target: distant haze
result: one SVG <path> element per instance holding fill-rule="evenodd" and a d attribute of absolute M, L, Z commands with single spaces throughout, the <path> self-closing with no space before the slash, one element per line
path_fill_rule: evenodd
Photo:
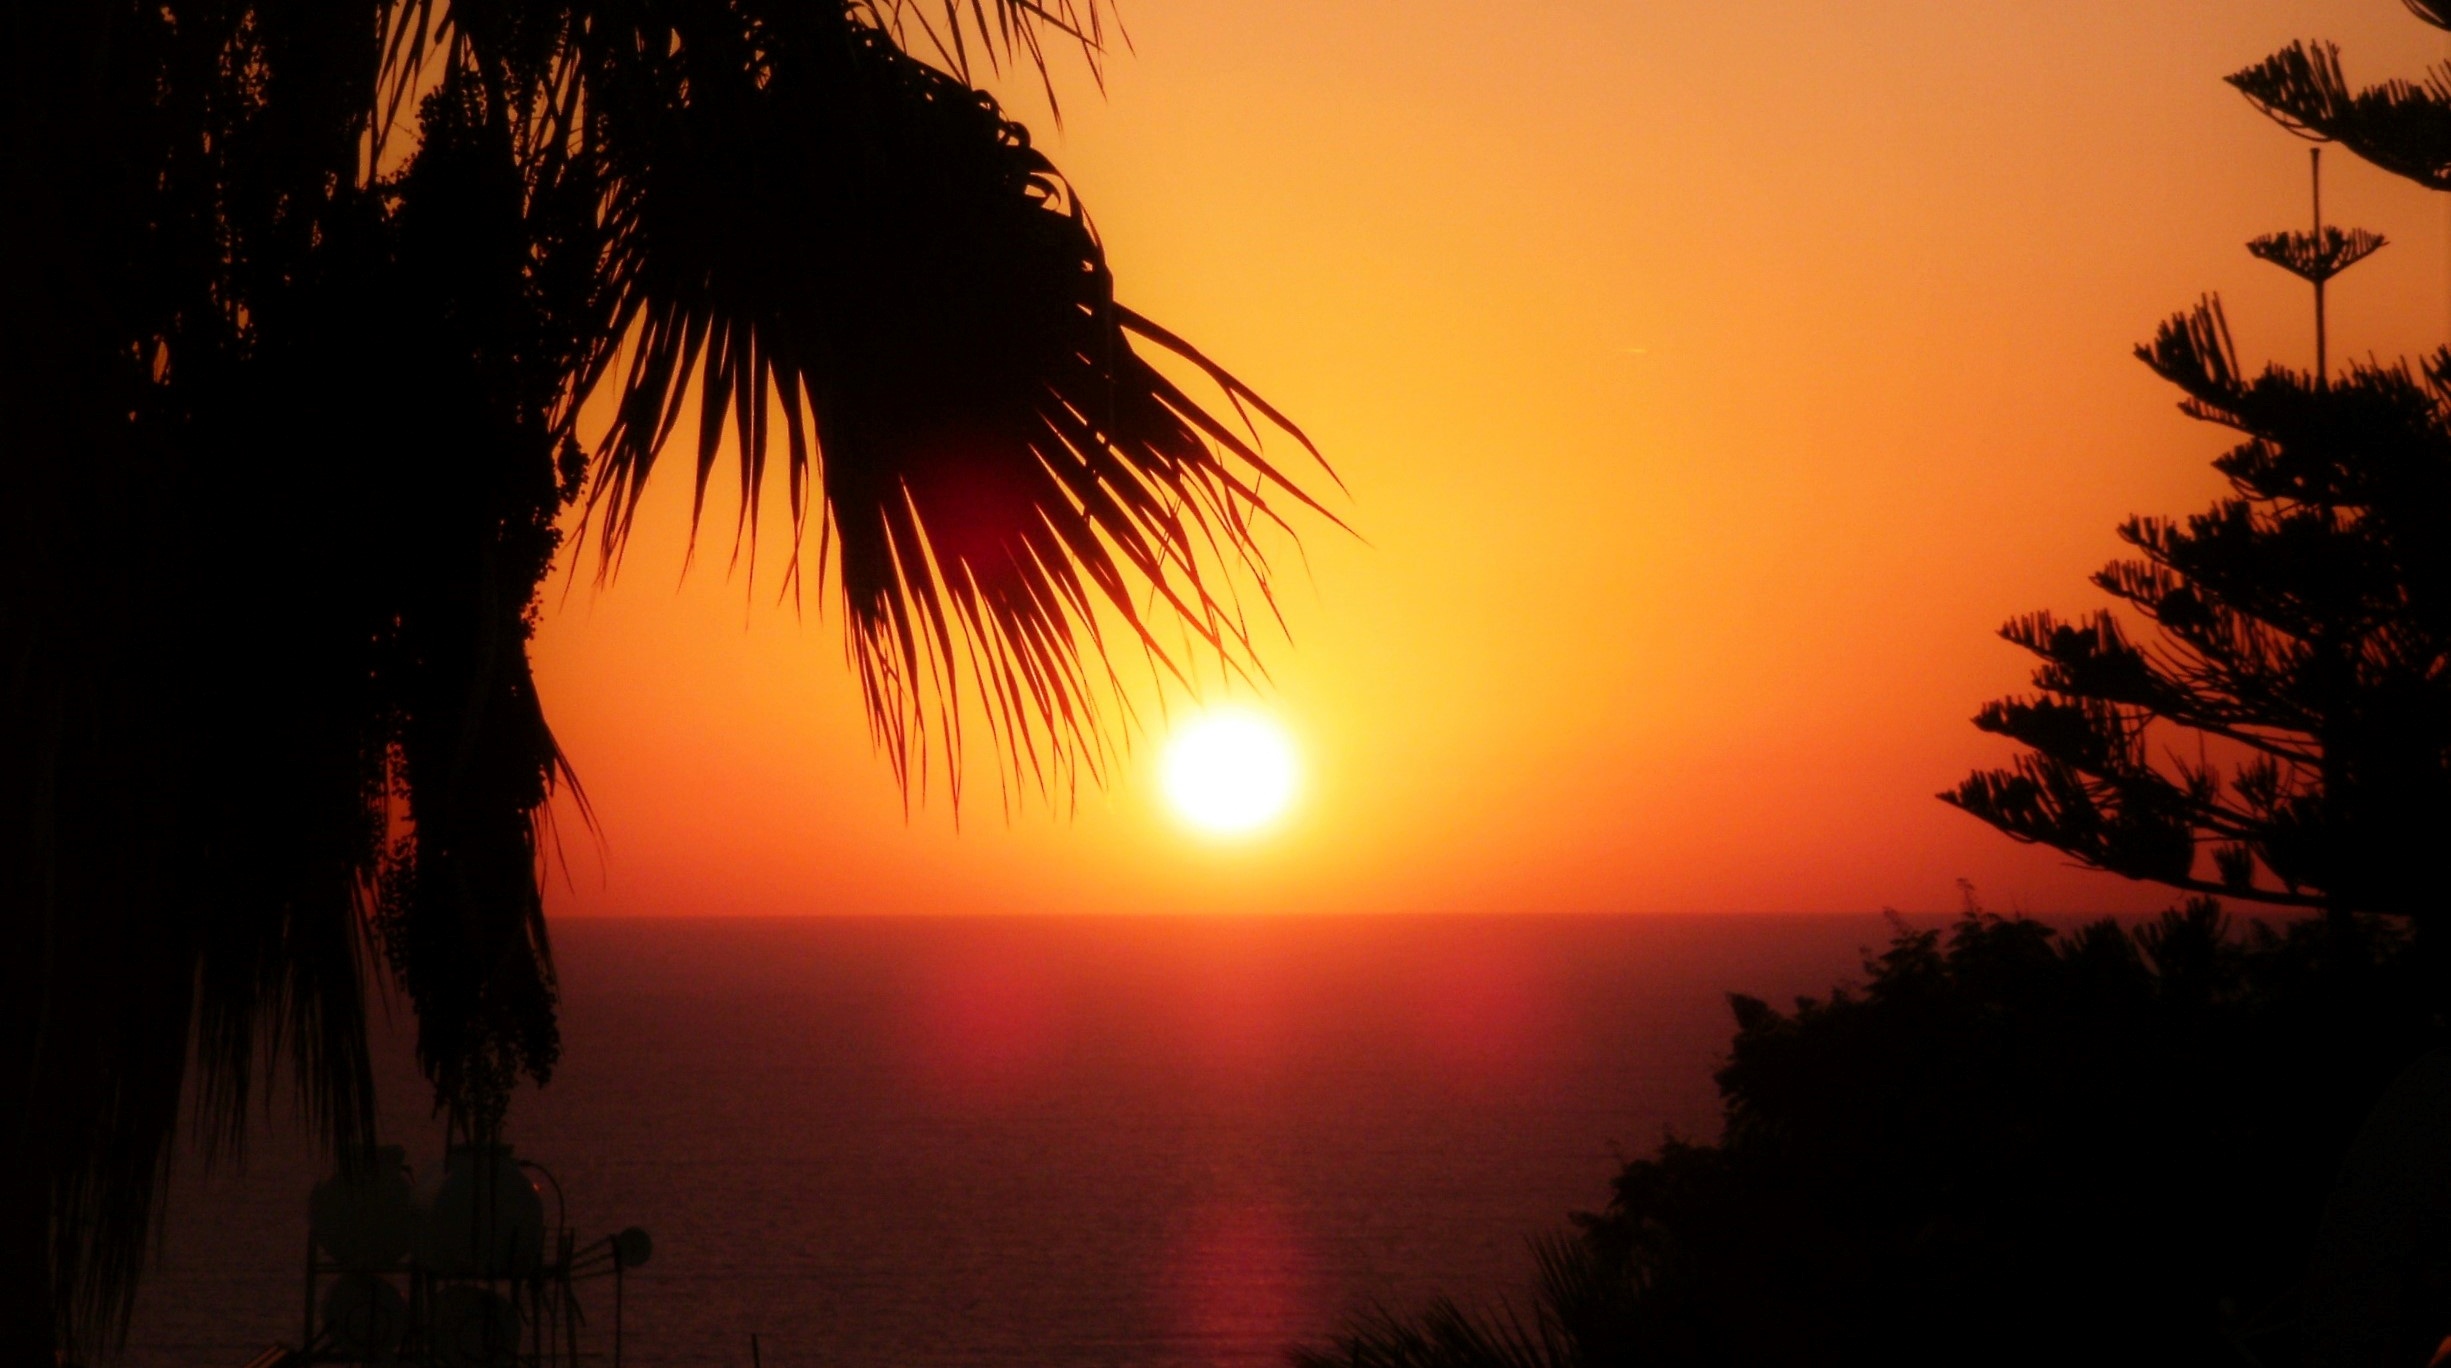
<path fill-rule="evenodd" d="M 551 588 L 536 656 L 545 705 L 601 820 L 600 845 L 564 813 L 560 914 L 1088 911 L 1810 911 L 1953 908 L 1963 876 L 1996 908 L 2142 910 L 2168 897 L 2012 844 L 1931 795 L 2007 751 L 1965 719 L 2026 678 L 2023 657 L 1991 634 L 2012 613 L 2099 604 L 2084 577 L 2119 551 L 2110 529 L 2129 512 L 2191 513 L 2212 498 L 2223 434 L 2190 421 L 2127 350 L 2204 291 L 2222 293 L 2248 364 L 2311 359 L 2306 290 L 2239 245 L 2307 218 L 2305 150 L 2219 80 L 2294 38 L 2337 39 L 2353 84 L 2419 74 L 2443 43 L 2388 0 L 2057 5 L 1600 3 L 1317 6 L 1262 0 L 1132 0 L 1102 95 L 1074 60 L 1056 62 L 1062 132 L 1018 76 L 1011 105 L 1074 183 L 1108 243 L 1123 300 L 1193 340 L 1308 427 L 1353 492 L 1328 501 L 1367 541 L 1312 521 L 1278 559 L 1291 643 L 1261 640 L 1275 679 L 1263 700 L 1299 739 L 1307 778 L 1300 812 L 1264 841 L 1220 847 L 1181 831 L 1158 803 L 1152 735 L 1068 816 L 1031 800 L 1005 820 L 987 747 L 975 742 L 959 832 L 940 779 L 910 812 L 869 742 L 833 608 L 777 606 L 783 529 L 769 524 L 755 590 L 728 564 L 732 513 L 720 487 L 685 582 L 686 456 L 655 487 L 619 583 Z M 2394 240 L 2334 288 L 2334 356 L 2417 354 L 2446 340 L 2445 205 L 2344 155 L 2326 168 L 2328 216 Z M 1148 726 L 1163 726 L 1136 655 L 1120 662 Z"/>

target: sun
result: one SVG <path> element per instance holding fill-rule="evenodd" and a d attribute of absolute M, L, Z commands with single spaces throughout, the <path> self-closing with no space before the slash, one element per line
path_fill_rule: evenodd
<path fill-rule="evenodd" d="M 1294 796 L 1299 773 L 1293 743 L 1282 726 L 1264 714 L 1244 708 L 1209 711 L 1186 721 L 1169 737 L 1160 765 L 1164 793 L 1177 814 L 1194 827 L 1215 835 L 1243 835 L 1264 828 L 1284 813 Z"/>

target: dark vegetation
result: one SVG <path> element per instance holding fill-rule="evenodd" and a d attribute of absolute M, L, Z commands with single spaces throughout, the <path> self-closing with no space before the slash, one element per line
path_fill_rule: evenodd
<path fill-rule="evenodd" d="M 1782 1010 L 1739 996 L 1717 1143 L 1672 1140 L 1618 1173 L 1609 1206 L 1537 1245 L 1541 1277 L 1528 1307 L 1437 1302 L 1414 1316 L 1382 1312 L 1295 1356 L 1302 1368 L 1630 1365 L 2296 1364 L 2420 1368 L 2451 1348 L 2451 970 L 2441 851 L 2451 835 L 2451 347 L 2418 364 L 2328 364 L 2324 287 L 2383 240 L 2322 223 L 2249 245 L 2315 287 L 2317 368 L 2242 369 L 2215 299 L 2172 319 L 2137 354 L 2185 395 L 2183 411 L 2243 437 L 2217 464 L 2233 496 L 2188 519 L 2132 518 L 2118 534 L 2137 553 L 2094 578 L 2117 606 L 2074 621 L 2033 613 L 2002 634 L 2040 658 L 2032 693 L 1986 706 L 1975 724 L 2025 748 L 2007 768 L 1978 772 L 1942 798 L 2008 833 L 2101 869 L 2192 893 L 2184 910 L 2132 929 L 2105 922 L 2070 932 L 1970 913 L 1946 934 L 1902 928 L 1859 987 Z M 2296 44 L 2229 80 L 2283 126 L 2438 190 L 2451 190 L 2451 70 L 2352 92 L 2329 44 Z M 2281 927 L 2230 928 L 2216 898 L 2303 910 Z M 2451 30 L 2451 5 L 2407 0 L 2418 19 Z"/>
<path fill-rule="evenodd" d="M 1540 1244 L 1540 1283 L 1529 1308 L 1469 1308 L 1447 1300 L 1414 1317 L 1379 1316 L 1297 1356 L 1304 1368 L 1626 1365 L 2297 1364 L 2337 1316 L 2305 1276 L 2344 1155 L 2384 1086 L 2443 1037 L 2438 1014 L 2404 935 L 2382 918 L 2325 917 L 2235 931 L 2206 900 L 2132 929 L 2105 921 L 2061 935 L 2037 922 L 1970 914 L 1947 932 L 1901 928 L 1860 986 L 1783 1010 L 1735 996 L 1737 1032 L 1720 1084 L 1725 1130 L 1715 1145 L 1673 1139 L 1617 1174 L 1608 1206 Z M 2451 1303 L 2413 1310 L 2386 1362 L 2420 1366 L 2451 1324 Z M 2413 1290 L 2447 1285 L 2451 1247 L 2406 1251 L 2390 1274 Z"/>
<path fill-rule="evenodd" d="M 698 425 L 690 472 L 702 499 L 729 434 L 744 512 L 735 543 L 753 558 L 761 493 L 791 534 L 766 589 L 832 580 L 881 747 L 901 776 L 954 775 L 965 695 L 1013 782 L 1062 793 L 1114 734 L 1109 645 L 1170 670 L 1159 626 L 1247 663 L 1250 633 L 1219 569 L 1265 570 L 1254 535 L 1292 491 L 1258 448 L 1274 410 L 1184 342 L 1118 303 L 1100 243 L 1067 183 L 969 76 L 971 61 L 1034 67 L 1044 39 L 1100 52 L 1093 0 L 25 0 L 0 33 L 0 885 L 0 1364 L 38 1364 L 105 1345 L 132 1297 L 183 1105 L 234 1144 L 276 1059 L 301 1083 L 301 1110 L 346 1155 L 371 1138 L 365 1019 L 370 983 L 386 970 L 417 1014 L 419 1054 L 456 1135 L 489 1133 L 518 1077 L 548 1078 L 558 1054 L 554 979 L 538 888 L 548 797 L 569 778 L 528 669 L 538 590 L 577 503 L 609 572 L 642 487 L 685 413 Z M 1148 363 L 1166 351 L 1216 382 L 1204 405 Z M 617 421 L 584 443 L 578 415 L 599 394 Z"/>

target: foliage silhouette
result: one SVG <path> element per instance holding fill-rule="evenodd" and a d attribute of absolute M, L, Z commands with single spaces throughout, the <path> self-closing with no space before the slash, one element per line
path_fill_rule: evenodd
<path fill-rule="evenodd" d="M 2437 844 L 2451 827 L 2451 505 L 2451 348 L 2422 365 L 2358 363 L 2334 377 L 2323 360 L 2324 281 L 2382 244 L 2376 235 L 2323 225 L 2318 197 L 2314 231 L 2261 237 L 2249 247 L 2315 285 L 2318 367 L 2311 375 L 2270 366 L 2251 378 L 2239 364 L 2217 300 L 2169 320 L 2137 355 L 2186 394 L 2183 412 L 2236 430 L 2246 439 L 2216 462 L 2235 495 L 2184 521 L 2135 517 L 2118 534 L 2142 558 L 2112 563 L 2093 582 L 2152 627 L 2143 642 L 2110 610 L 2073 622 L 2042 612 L 2012 620 L 2001 634 L 2041 658 L 2033 694 L 1987 704 L 1975 724 L 2027 747 L 2009 768 L 1978 772 L 1941 797 L 2019 839 L 2047 844 L 2097 868 L 2178 888 L 2281 905 L 2390 913 L 2430 924 L 2443 899 Z M 2229 79 L 2261 109 L 2293 130 L 2340 141 L 2376 165 L 2439 189 L 2451 160 L 2451 66 L 2419 86 L 2402 81 L 2351 95 L 2331 46 L 2298 44 Z M 2420 19 L 2451 28 L 2451 13 L 2412 2 Z"/>
<path fill-rule="evenodd" d="M 515 1077 L 548 1077 L 560 1048 L 537 869 L 547 798 L 567 777 L 526 661 L 538 583 L 559 550 L 559 517 L 581 499 L 609 570 L 660 451 L 694 410 L 699 501 L 732 434 L 749 552 L 772 457 L 788 498 L 791 585 L 832 568 L 879 742 L 906 783 L 958 772 L 964 697 L 987 715 L 1004 775 L 1054 791 L 1095 770 L 1122 717 L 1105 655 L 1118 646 L 1174 668 L 1156 628 L 1177 620 L 1234 668 L 1252 668 L 1250 626 L 1222 571 L 1265 568 L 1255 534 L 1296 491 L 1259 448 L 1267 424 L 1307 451 L 1302 435 L 1199 351 L 1120 305 L 1085 212 L 1025 132 L 968 82 L 971 60 L 1034 65 L 1048 39 L 1099 49 L 1096 0 L 949 0 L 940 13 L 886 0 L 30 0 L 0 38 L 0 409 L 11 414 L 0 494 L 0 1076 L 0 1362 L 35 1362 L 102 1343 L 131 1298 L 189 1076 L 213 1134 L 234 1144 L 273 1061 L 294 1071 L 304 1112 L 335 1143 L 367 1139 L 366 967 L 378 955 L 417 1012 L 419 1055 L 457 1128 L 490 1128 Z M 1220 387 L 1206 408 L 1148 361 L 1166 351 Z M 613 417 L 601 446 L 581 446 L 578 415 L 600 393 Z"/>
<path fill-rule="evenodd" d="M 2344 1152 L 2385 1084 L 2443 1036 L 2405 934 L 2394 920 L 2340 915 L 2236 932 L 2207 899 L 2129 930 L 2107 920 L 2062 934 L 2036 922 L 1970 913 L 1946 934 L 1901 926 L 1862 984 L 1782 1012 L 1754 998 L 1731 997 L 1738 1033 L 1720 1074 L 1725 1130 L 1715 1145 L 1672 1139 L 1617 1174 L 1608 1206 L 1539 1245 L 1539 1277 L 1529 1309 L 1476 1310 L 1445 1300 L 1412 1317 L 1380 1313 L 1295 1356 L 1302 1368 L 1565 1368 L 1570 1365 L 2297 1363 L 2307 1345 L 2296 1290 Z M 2402 1363 L 2421 1363 L 2451 1323 L 2451 1308 L 2432 1307 L 2398 1329 Z"/>

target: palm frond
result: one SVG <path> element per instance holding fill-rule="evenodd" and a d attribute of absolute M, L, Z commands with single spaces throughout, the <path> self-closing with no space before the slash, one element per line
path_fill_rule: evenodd
<path fill-rule="evenodd" d="M 818 575 L 832 556 L 874 731 L 906 786 L 939 759 L 959 790 L 960 714 L 974 693 L 1011 769 L 1047 779 L 1078 764 L 1096 774 L 1108 735 L 1112 676 L 1093 675 L 1102 615 L 1136 639 L 1167 672 L 1180 670 L 1139 605 L 1138 590 L 1236 668 L 1250 663 L 1250 634 L 1221 578 L 1247 567 L 1268 592 L 1257 528 L 1278 518 L 1274 495 L 1319 509 L 1261 450 L 1260 420 L 1318 456 L 1300 430 L 1205 355 L 1116 303 L 1103 249 L 1069 186 L 992 99 L 904 53 L 873 23 L 789 6 L 752 14 L 717 3 L 644 4 L 591 33 L 588 74 L 607 171 L 615 327 L 628 350 L 590 504 L 608 567 L 627 537 L 640 493 L 683 415 L 695 408 L 698 509 L 727 435 L 736 441 L 743 535 L 753 548 L 770 455 L 780 446 L 795 547 L 807 519 L 819 519 Z M 1185 360 L 1220 386 L 1234 418 L 1212 414 L 1135 350 L 1135 340 Z"/>
<path fill-rule="evenodd" d="M 1300 1346 L 1289 1356 L 1296 1368 L 1573 1368 L 1584 1360 L 1552 1319 L 1542 1314 L 1529 1323 L 1508 1306 L 1482 1314 L 1442 1295 L 1408 1318 L 1382 1309 L 1356 1317 L 1325 1346 Z"/>
<path fill-rule="evenodd" d="M 1062 109 L 1048 64 L 1048 34 L 1078 50 L 1092 77 L 1102 88 L 1108 14 L 1099 0 L 863 0 L 849 0 L 855 13 L 869 26 L 886 32 L 903 51 L 933 53 L 936 63 L 964 85 L 978 85 L 971 57 L 974 46 L 994 73 L 1018 64 L 1036 70 L 1051 110 L 1060 122 Z"/>

